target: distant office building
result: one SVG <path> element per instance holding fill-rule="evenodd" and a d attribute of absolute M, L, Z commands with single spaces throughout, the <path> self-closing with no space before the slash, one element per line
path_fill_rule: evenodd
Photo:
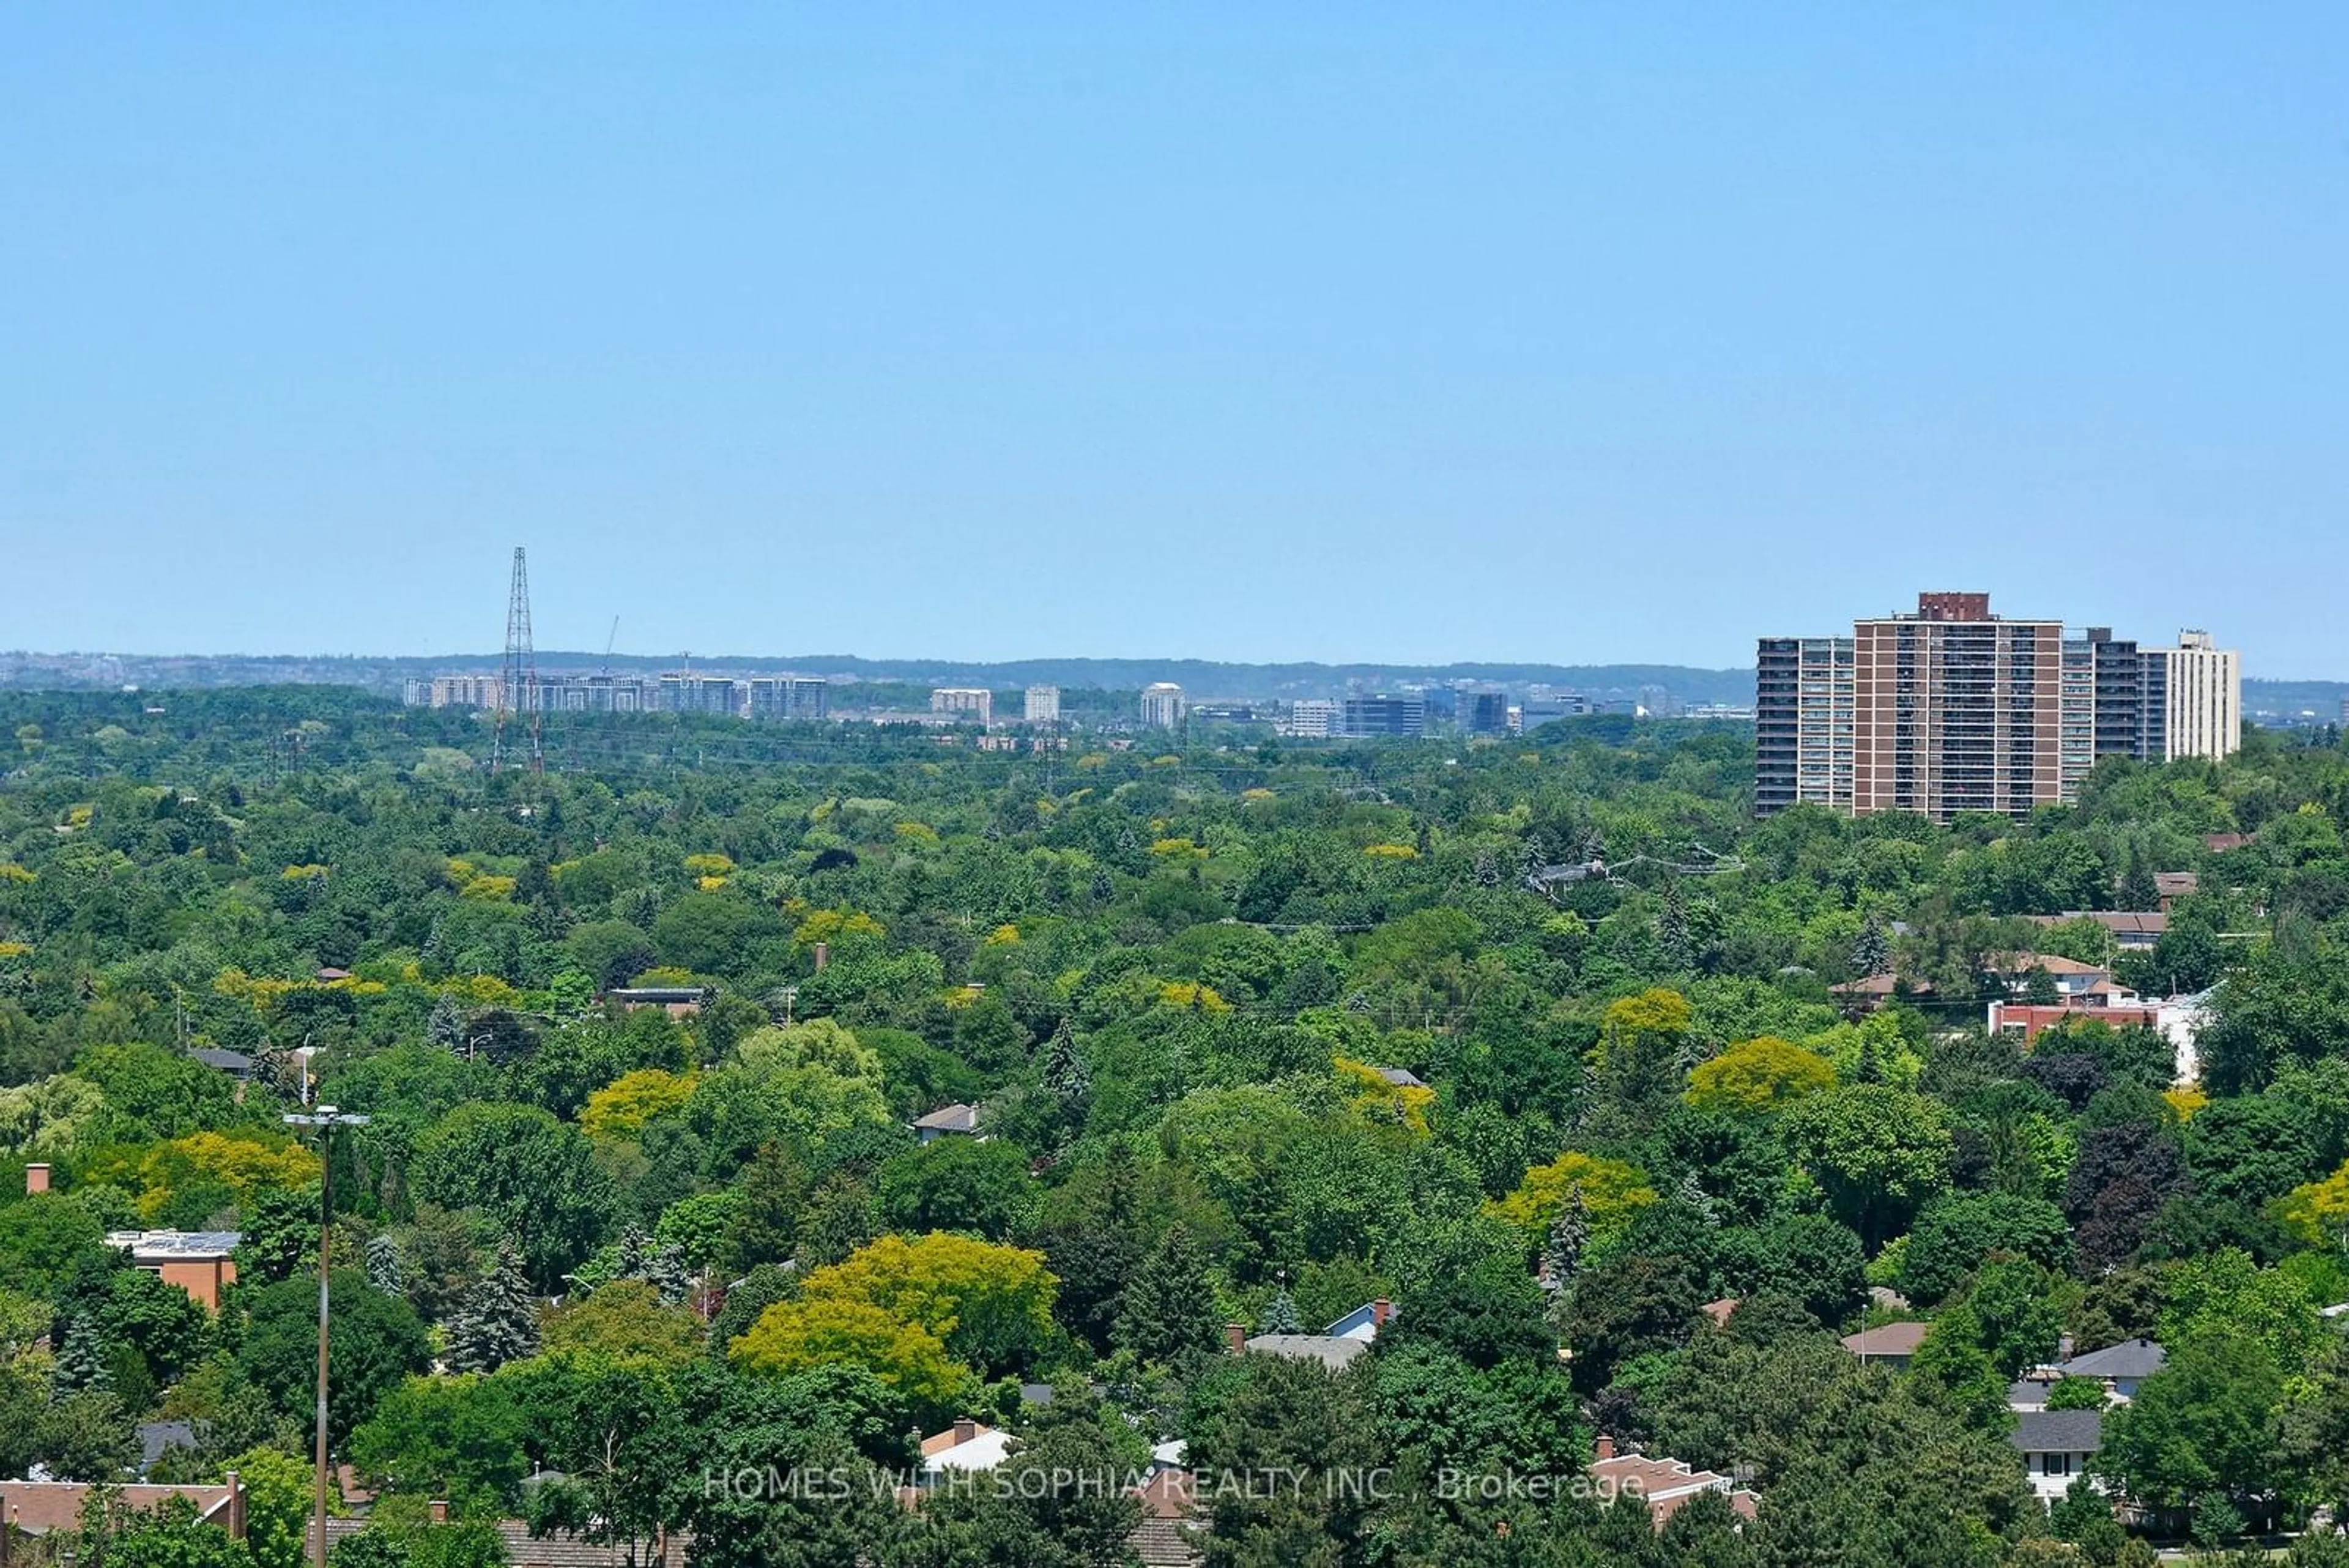
<path fill-rule="evenodd" d="M 753 721 L 816 722 L 829 717 L 829 683 L 824 678 L 790 674 L 750 677 L 747 682 L 747 714 Z"/>
<path fill-rule="evenodd" d="M 630 713 L 657 711 L 663 703 L 659 680 L 603 674 L 543 678 L 537 688 L 537 701 L 543 711 L 601 713 Z"/>
<path fill-rule="evenodd" d="M 2085 638 L 2090 657 L 2092 710 L 2088 724 L 2095 756 L 2125 755 L 2145 760 L 2149 743 L 2158 761 L 2161 746 L 2160 732 L 2166 711 L 2162 688 L 2167 671 L 2149 665 L 2134 640 L 2115 639 L 2108 628 L 2089 628 Z"/>
<path fill-rule="evenodd" d="M 1305 699 L 1290 702 L 1281 727 L 1284 733 L 1298 738 L 1327 738 L 1338 732 L 1342 722 L 1342 709 L 1338 701 L 1323 699 Z"/>
<path fill-rule="evenodd" d="M 1586 715 L 1595 711 L 1590 701 L 1585 694 L 1573 690 L 1537 684 L 1530 688 L 1519 709 L 1521 729 L 1529 730 L 1560 719 Z"/>
<path fill-rule="evenodd" d="M 950 721 L 974 722 L 983 727 L 991 724 L 992 691 L 984 688 L 937 688 L 931 692 L 930 710 L 932 714 Z"/>
<path fill-rule="evenodd" d="M 1253 703 L 1236 701 L 1202 701 L 1191 706 L 1188 711 L 1194 718 L 1224 722 L 1245 723 L 1254 722 L 1257 716 Z"/>
<path fill-rule="evenodd" d="M 1423 734 L 1426 719 L 1424 701 L 1417 695 L 1397 696 L 1381 694 L 1344 699 L 1340 731 L 1348 738 L 1403 737 Z"/>
<path fill-rule="evenodd" d="M 1506 692 L 1495 690 L 1478 690 L 1461 693 L 1458 699 L 1458 714 L 1463 730 L 1471 734 L 1495 735 L 1507 732 L 1510 727 L 1510 708 Z"/>
<path fill-rule="evenodd" d="M 1041 724 L 1059 723 L 1061 717 L 1061 693 L 1058 686 L 1039 684 L 1028 686 L 1024 694 L 1023 717 L 1028 723 Z"/>
<path fill-rule="evenodd" d="M 2113 639 L 2107 628 L 2090 628 L 2084 643 L 2066 643 L 2068 681 L 2085 647 L 2092 671 L 2094 757 L 2122 755 L 2154 764 L 2184 757 L 2222 758 L 2240 746 L 2240 655 L 2218 649 L 2207 631 L 2185 630 L 2175 648 L 2142 648 L 2136 642 Z"/>
<path fill-rule="evenodd" d="M 1172 729 L 1180 726 L 1186 711 L 1185 696 L 1181 686 L 1171 682 L 1157 682 L 1144 689 L 1141 694 L 1139 707 L 1141 722 L 1148 727 Z"/>
<path fill-rule="evenodd" d="M 2060 620 L 2004 618 L 1992 615 L 1987 593 L 1921 593 L 1917 612 L 1855 621 L 1854 812 L 1916 811 L 1942 822 L 1967 811 L 2019 815 L 2067 797 L 2060 742 L 2063 717 L 2063 628 Z"/>
<path fill-rule="evenodd" d="M 452 675 L 434 678 L 429 684 L 429 705 L 435 708 L 453 707 L 492 709 L 498 705 L 502 679 L 493 675 Z"/>
<path fill-rule="evenodd" d="M 1855 643 L 1850 638 L 1762 639 L 1757 652 L 1756 741 L 1756 810 L 1768 815 L 1805 800 L 1848 811 L 1852 804 Z"/>
<path fill-rule="evenodd" d="M 661 673 L 657 685 L 659 710 L 669 712 L 727 715 L 737 715 L 740 711 L 741 696 L 737 680 L 733 677 L 688 671 Z"/>
<path fill-rule="evenodd" d="M 2072 802 L 2098 758 L 2120 754 L 2155 763 L 2187 755 L 2224 756 L 2240 743 L 2240 659 L 2189 631 L 2176 649 L 2144 649 L 2099 627 L 2067 640 L 2061 621 L 1994 617 L 1985 593 L 1924 593 L 1915 613 L 1855 621 L 1853 638 L 1764 638 L 1757 643 L 1755 812 L 1765 816 L 1806 800 L 1861 815 L 1886 810 L 1916 811 L 1941 822 L 1966 811 L 2022 816 L 2040 805 Z"/>
<path fill-rule="evenodd" d="M 2164 701 L 2161 744 L 2158 758 L 2149 754 L 2147 760 L 2175 760 L 2189 756 L 2219 760 L 2240 749 L 2241 714 L 2240 652 L 2218 649 L 2209 632 L 2191 628 L 2180 634 L 2178 647 L 2146 650 L 2147 674 L 2159 670 Z"/>

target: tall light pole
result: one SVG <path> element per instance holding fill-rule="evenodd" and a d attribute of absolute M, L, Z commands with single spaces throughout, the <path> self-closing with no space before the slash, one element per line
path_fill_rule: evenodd
<path fill-rule="evenodd" d="M 336 1127 L 367 1126 L 367 1116 L 340 1112 L 335 1106 L 319 1104 L 313 1114 L 285 1114 L 282 1119 L 288 1125 L 314 1127 L 319 1128 L 322 1168 L 321 1229 L 318 1282 L 317 1357 L 315 1438 L 316 1471 L 314 1568 L 326 1568 L 327 1549 L 328 1368 L 329 1279 L 331 1210 L 331 1135 Z"/>

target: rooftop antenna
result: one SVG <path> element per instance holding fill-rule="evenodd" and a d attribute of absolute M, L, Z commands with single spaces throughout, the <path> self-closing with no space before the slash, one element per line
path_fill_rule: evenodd
<path fill-rule="evenodd" d="M 524 547 L 517 545 L 513 553 L 505 650 L 495 712 L 492 771 L 494 775 L 505 763 L 505 728 L 509 713 L 525 711 L 529 713 L 531 771 L 543 772 L 542 736 Z"/>

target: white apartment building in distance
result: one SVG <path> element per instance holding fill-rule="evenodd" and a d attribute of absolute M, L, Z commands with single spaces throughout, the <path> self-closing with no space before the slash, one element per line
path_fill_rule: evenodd
<path fill-rule="evenodd" d="M 1299 738 L 1328 738 L 1340 732 L 1342 718 L 1342 705 L 1333 699 L 1302 699 L 1290 702 L 1283 727 L 1283 733 Z"/>
<path fill-rule="evenodd" d="M 1156 728 L 1172 729 L 1181 725 L 1185 711 L 1185 693 L 1180 686 L 1171 682 L 1157 682 L 1144 689 L 1140 697 L 1140 717 L 1144 725 Z"/>
<path fill-rule="evenodd" d="M 1039 684 L 1027 687 L 1024 697 L 1023 718 L 1028 723 L 1050 724 L 1059 722 L 1061 716 L 1060 690 L 1057 686 Z"/>
<path fill-rule="evenodd" d="M 929 708 L 933 716 L 954 722 L 970 722 L 984 727 L 991 724 L 992 691 L 983 688 L 938 688 L 932 691 Z"/>
<path fill-rule="evenodd" d="M 2216 648 L 2213 637 L 2199 628 L 2182 631 L 2178 648 L 2145 649 L 2148 662 L 2158 660 L 2166 667 L 2162 761 L 2185 757 L 2222 758 L 2240 749 L 2241 715 L 2240 652 Z"/>

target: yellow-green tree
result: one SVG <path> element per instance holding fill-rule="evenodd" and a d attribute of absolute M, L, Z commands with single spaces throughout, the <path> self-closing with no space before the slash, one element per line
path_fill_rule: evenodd
<path fill-rule="evenodd" d="M 567 1351 L 646 1360 L 675 1369 L 692 1364 L 702 1353 L 702 1328 L 690 1309 L 663 1306 L 654 1287 L 641 1279 L 607 1282 L 584 1299 L 567 1303 L 547 1314 L 543 1333 L 543 1347 L 549 1353 Z"/>
<path fill-rule="evenodd" d="M 1603 1234 L 1619 1228 L 1636 1210 L 1657 1201 L 1657 1195 L 1636 1166 L 1569 1150 L 1547 1164 L 1531 1168 L 1515 1190 L 1491 1206 L 1494 1211 L 1526 1233 L 1529 1242 L 1537 1244 L 1546 1238 L 1571 1190 L 1578 1186 L 1595 1233 Z"/>
<path fill-rule="evenodd" d="M 303 1562 L 312 1506 L 313 1475 L 310 1467 L 275 1449 L 261 1447 L 249 1449 L 229 1461 L 225 1469 L 235 1470 L 246 1492 L 246 1542 L 255 1568 L 299 1568 Z"/>
<path fill-rule="evenodd" d="M 1762 1036 L 1738 1043 L 1692 1069 L 1684 1096 L 1688 1104 L 1700 1110 L 1747 1113 L 1768 1113 L 1835 1085 L 1835 1066 L 1824 1057 L 1777 1036 Z"/>
<path fill-rule="evenodd" d="M 974 1374 L 949 1354 L 942 1341 L 921 1324 L 907 1322 L 873 1303 L 841 1299 L 802 1300 L 770 1306 L 750 1331 L 733 1342 L 730 1355 L 746 1370 L 778 1376 L 812 1368 L 843 1365 L 861 1366 L 932 1414 L 954 1410 Z"/>
<path fill-rule="evenodd" d="M 295 1144 L 268 1142 L 243 1136 L 205 1131 L 166 1141 L 147 1151 L 140 1159 L 137 1174 L 140 1211 L 150 1220 L 164 1213 L 179 1192 L 196 1186 L 216 1184 L 231 1190 L 241 1204 L 249 1204 L 264 1189 L 295 1189 L 318 1179 L 320 1163 L 312 1152 Z"/>
<path fill-rule="evenodd" d="M 1654 988 L 1611 1002 L 1602 1015 L 1599 1037 L 1592 1052 L 1592 1061 L 1601 1078 L 1620 1093 L 1635 1098 L 1666 1091 L 1679 1080 L 1678 1062 L 1693 1029 L 1693 1012 L 1686 997 L 1674 990 Z"/>
<path fill-rule="evenodd" d="M 809 1273 L 798 1299 L 771 1306 L 732 1349 L 743 1366 L 775 1373 L 841 1359 L 857 1360 L 901 1388 L 936 1391 L 947 1376 L 927 1347 L 939 1345 L 956 1378 L 976 1368 L 992 1376 L 1021 1367 L 1050 1340 L 1056 1279 L 1045 1269 L 1042 1252 L 934 1232 L 918 1238 L 885 1235 L 842 1262 Z"/>
<path fill-rule="evenodd" d="M 2273 1218 L 2298 1239 L 2313 1247 L 2336 1245 L 2349 1231 L 2349 1162 L 2345 1162 L 2329 1177 L 2294 1188 L 2273 1204 Z"/>
<path fill-rule="evenodd" d="M 628 1072 L 589 1096 L 578 1119 L 582 1129 L 594 1136 L 634 1139 L 651 1120 L 681 1110 L 692 1096 L 697 1081 L 693 1075 L 673 1073 L 654 1067 Z"/>
<path fill-rule="evenodd" d="M 1349 1108 L 1358 1116 L 1378 1123 L 1402 1127 L 1421 1137 L 1429 1133 L 1428 1113 L 1435 1102 L 1435 1091 L 1424 1085 L 1399 1085 L 1390 1082 L 1379 1067 L 1342 1055 L 1333 1056 L 1333 1067 Z"/>

